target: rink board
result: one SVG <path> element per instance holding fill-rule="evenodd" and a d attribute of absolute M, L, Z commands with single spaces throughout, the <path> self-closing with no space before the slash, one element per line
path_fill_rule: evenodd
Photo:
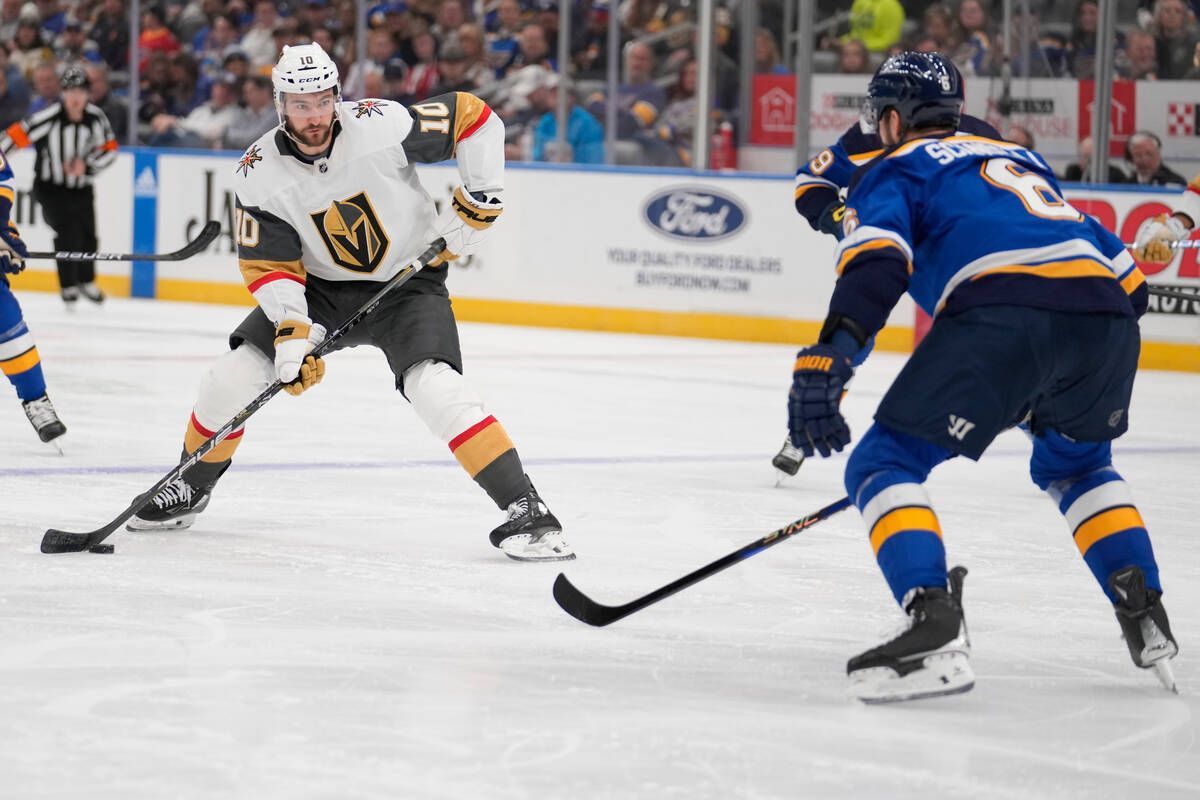
<path fill-rule="evenodd" d="M 606 168 L 567 169 L 511 164 L 506 173 L 505 211 L 484 253 L 453 265 L 450 286 L 460 320 L 757 341 L 802 343 L 816 336 L 834 280 L 832 238 L 812 231 L 793 211 L 791 177 Z M 206 252 L 182 263 L 105 262 L 98 265 L 101 284 L 114 295 L 251 305 L 252 300 L 241 284 L 232 237 L 236 159 L 230 153 L 141 150 L 123 153 L 97 180 L 97 214 L 101 249 L 110 252 L 168 252 L 185 244 L 209 218 L 222 222 L 222 233 Z M 1200 304 L 1156 300 L 1143 323 L 1143 367 L 1200 371 Z M 1065 193 L 1072 202 L 1129 241 L 1144 218 L 1169 210 L 1175 191 L 1071 188 Z M 17 220 L 31 249 L 53 250 L 52 235 L 28 197 L 33 154 L 21 151 L 12 159 L 18 178 Z M 1153 285 L 1200 288 L 1200 250 L 1185 250 L 1168 265 L 1143 265 Z M 914 305 L 905 297 L 877 341 L 881 350 L 911 350 Z M 437 201 L 459 183 L 453 164 L 422 168 L 422 182 Z M 43 262 L 13 281 L 18 289 L 56 290 L 53 270 Z"/>

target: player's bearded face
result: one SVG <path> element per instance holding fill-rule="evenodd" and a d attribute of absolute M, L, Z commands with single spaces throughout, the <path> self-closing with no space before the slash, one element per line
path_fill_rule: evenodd
<path fill-rule="evenodd" d="M 286 122 L 293 135 L 303 144 L 310 147 L 323 147 L 328 144 L 331 134 L 335 103 L 334 93 L 332 89 L 311 95 L 301 94 L 285 94 L 284 98 Z"/>

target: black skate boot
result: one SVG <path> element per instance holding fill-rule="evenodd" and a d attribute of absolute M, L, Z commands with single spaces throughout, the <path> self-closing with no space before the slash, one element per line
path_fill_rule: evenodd
<path fill-rule="evenodd" d="M 784 442 L 780 450 L 772 459 L 772 464 L 778 471 L 776 482 L 776 487 L 787 477 L 796 476 L 805 458 L 804 453 L 792 445 L 789 436 Z"/>
<path fill-rule="evenodd" d="M 66 428 L 59 418 L 47 394 L 43 394 L 42 396 L 22 403 L 24 409 L 28 419 L 33 426 L 42 442 L 49 443 L 66 433 Z"/>
<path fill-rule="evenodd" d="M 509 504 L 507 508 L 508 518 L 504 523 L 492 531 L 489 537 L 492 544 L 514 560 L 525 561 L 566 561 L 576 557 L 571 547 L 562 538 L 561 526 L 531 485 L 529 490 Z"/>
<path fill-rule="evenodd" d="M 219 478 L 230 465 L 230 460 L 217 465 L 201 462 L 191 468 L 183 475 L 170 482 L 151 498 L 125 525 L 128 531 L 177 530 L 191 527 L 197 515 L 205 509 L 210 499 L 212 490 Z"/>
<path fill-rule="evenodd" d="M 1115 572 L 1108 578 L 1109 588 L 1120 598 L 1114 606 L 1116 617 L 1135 665 L 1144 669 L 1153 668 L 1163 686 L 1174 693 L 1178 691 L 1169 662 L 1178 652 L 1178 646 L 1171 632 L 1168 619 L 1158 591 L 1146 586 L 1144 573 L 1139 566 L 1129 566 Z"/>
<path fill-rule="evenodd" d="M 974 675 L 969 663 L 970 644 L 962 609 L 962 592 L 966 569 L 960 565 L 949 572 L 950 591 L 939 587 L 920 587 L 909 592 L 904 599 L 904 608 L 909 617 L 906 629 L 895 638 L 850 660 L 847 665 L 851 695 L 867 703 L 883 703 L 968 692 L 974 685 Z"/>

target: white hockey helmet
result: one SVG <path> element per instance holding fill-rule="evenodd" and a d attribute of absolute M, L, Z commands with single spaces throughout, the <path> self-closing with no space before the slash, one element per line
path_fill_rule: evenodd
<path fill-rule="evenodd" d="M 318 93 L 333 88 L 335 102 L 341 102 L 341 87 L 336 64 L 316 42 L 302 45 L 284 46 L 279 59 L 271 73 L 275 106 L 281 127 L 284 126 L 283 93 L 306 94 Z"/>

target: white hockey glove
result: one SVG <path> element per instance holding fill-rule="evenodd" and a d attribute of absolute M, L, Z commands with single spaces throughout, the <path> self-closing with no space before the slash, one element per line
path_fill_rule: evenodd
<path fill-rule="evenodd" d="M 308 320 L 285 319 L 277 326 L 275 338 L 275 366 L 277 378 L 284 384 L 283 389 L 294 396 L 298 396 L 322 380 L 325 370 L 323 359 L 308 354 L 325 338 L 325 328 Z"/>
<path fill-rule="evenodd" d="M 1176 253 L 1170 246 L 1172 242 L 1189 239 L 1191 231 L 1178 217 L 1160 214 L 1143 222 L 1137 232 L 1132 253 L 1137 260 L 1152 263 L 1168 263 Z"/>
<path fill-rule="evenodd" d="M 443 237 L 447 246 L 429 266 L 437 266 L 475 252 L 481 247 L 491 226 L 503 211 L 503 204 L 497 196 L 490 197 L 481 192 L 468 192 L 465 187 L 460 186 L 455 191 L 437 219 L 433 223 L 426 238 L 431 242 Z"/>

